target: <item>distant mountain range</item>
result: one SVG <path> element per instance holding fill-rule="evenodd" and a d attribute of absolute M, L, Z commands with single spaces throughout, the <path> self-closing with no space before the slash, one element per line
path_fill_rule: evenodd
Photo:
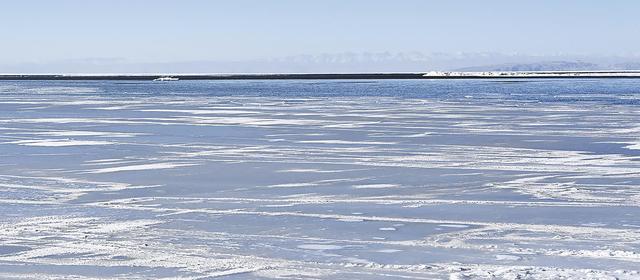
<path fill-rule="evenodd" d="M 609 64 L 599 64 L 581 61 L 550 61 L 546 62 L 522 63 L 510 63 L 491 65 L 456 68 L 455 71 L 467 72 L 486 71 L 582 71 L 605 70 L 640 70 L 640 62 L 633 62 Z"/>
<path fill-rule="evenodd" d="M 122 58 L 93 58 L 53 61 L 13 63 L 12 64 L 0 63 L 0 73 L 28 73 L 32 74 L 43 73 L 366 73 L 399 72 L 460 71 L 564 71 L 621 70 L 640 70 L 640 53 L 623 56 L 554 55 L 541 55 L 511 54 L 484 52 L 432 53 L 410 52 L 391 53 L 387 52 L 374 53 L 366 52 L 345 52 L 310 55 L 302 55 L 272 58 L 237 60 L 154 61 L 132 61 Z"/>

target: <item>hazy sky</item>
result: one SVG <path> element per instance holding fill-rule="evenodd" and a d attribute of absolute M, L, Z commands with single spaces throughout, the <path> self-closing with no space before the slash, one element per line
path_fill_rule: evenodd
<path fill-rule="evenodd" d="M 631 0 L 625 1 L 578 0 L 570 1 L 547 0 L 525 1 L 442 1 L 408 0 L 381 1 L 369 0 L 322 0 L 314 1 L 292 0 L 231 0 L 227 1 L 171 0 L 120 0 L 98 1 L 76 0 L 0 0 L 0 64 L 8 64 L 96 58 L 115 58 L 136 62 L 158 62 L 267 59 L 294 55 L 351 52 L 423 52 L 490 52 L 541 55 L 565 54 L 608 55 L 636 55 L 640 53 L 639 18 L 640 1 Z"/>

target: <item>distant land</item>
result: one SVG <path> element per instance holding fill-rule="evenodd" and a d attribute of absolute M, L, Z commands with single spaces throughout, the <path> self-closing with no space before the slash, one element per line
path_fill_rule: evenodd
<path fill-rule="evenodd" d="M 492 65 L 465 67 L 455 69 L 455 71 L 465 72 L 482 71 L 595 71 L 603 69 L 614 70 L 640 70 L 640 62 L 630 62 L 610 64 L 602 64 L 580 61 L 549 61 L 545 62 L 523 63 L 508 63 Z"/>
<path fill-rule="evenodd" d="M 317 80 L 375 79 L 478 79 L 515 78 L 544 78 L 548 79 L 559 78 L 640 78 L 640 71 L 611 70 L 587 71 L 510 71 L 435 71 L 411 73 L 277 73 L 255 74 L 172 74 L 168 73 L 144 74 L 0 74 L 0 80 L 131 80 L 167 82 L 173 82 L 181 80 Z"/>
<path fill-rule="evenodd" d="M 408 53 L 351 53 L 295 56 L 269 60 L 176 62 L 138 63 L 120 59 L 86 59 L 44 63 L 23 64 L 16 66 L 0 65 L 0 76 L 0 80 L 152 80 L 164 77 L 172 77 L 181 80 L 268 80 L 291 79 L 459 79 L 482 78 L 636 78 L 640 76 L 640 55 L 632 56 L 589 57 L 585 56 L 542 56 L 508 55 L 496 53 L 458 53 L 454 54 L 440 53 L 422 54 L 418 52 Z"/>

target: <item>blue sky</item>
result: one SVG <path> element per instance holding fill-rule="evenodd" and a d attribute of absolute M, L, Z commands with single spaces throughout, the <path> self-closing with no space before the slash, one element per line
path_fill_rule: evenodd
<path fill-rule="evenodd" d="M 59 0 L 0 1 L 0 31 L 3 39 L 0 48 L 0 65 L 103 58 L 135 62 L 226 61 L 266 59 L 302 55 L 316 55 L 348 52 L 435 53 L 481 52 L 512 53 L 542 56 L 563 54 L 592 55 L 638 55 L 640 51 L 640 38 L 637 34 L 640 23 L 640 1 L 539 0 L 535 1 L 423 1 L 330 0 L 314 1 L 287 0 L 274 1 L 256 0 L 210 1 L 188 0 L 174 1 L 115 0 L 103 1 Z"/>

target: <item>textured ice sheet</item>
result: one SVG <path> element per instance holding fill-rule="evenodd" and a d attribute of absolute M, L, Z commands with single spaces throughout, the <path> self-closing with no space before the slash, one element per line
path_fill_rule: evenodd
<path fill-rule="evenodd" d="M 640 82 L 614 80 L 594 81 L 562 81 L 492 85 L 485 81 L 376 81 L 364 83 L 321 82 L 182 82 L 178 83 L 58 82 L 5 82 L 0 87 L 0 254 L 0 279 L 123 279 L 292 278 L 353 279 L 403 278 L 443 279 L 640 279 L 640 151 L 636 148 L 640 134 L 640 111 L 631 102 Z"/>

